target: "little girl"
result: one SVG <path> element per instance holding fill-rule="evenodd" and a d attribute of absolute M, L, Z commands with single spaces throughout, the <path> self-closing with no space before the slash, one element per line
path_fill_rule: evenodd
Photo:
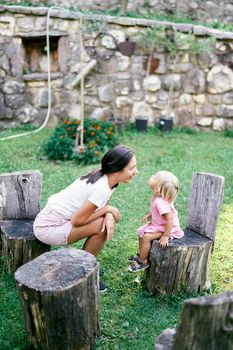
<path fill-rule="evenodd" d="M 143 270 L 149 267 L 149 260 L 148 258 L 152 240 L 159 240 L 161 248 L 166 248 L 169 239 L 183 237 L 184 232 L 181 230 L 178 217 L 177 212 L 173 205 L 179 190 L 179 182 L 176 176 L 170 172 L 166 171 L 159 171 L 149 179 L 148 184 L 154 193 L 151 202 L 151 207 L 150 212 L 146 216 L 142 218 L 142 222 L 151 221 L 138 229 L 139 239 L 139 252 L 136 256 L 132 256 L 128 259 L 132 262 L 128 269 L 132 272 L 135 272 Z"/>

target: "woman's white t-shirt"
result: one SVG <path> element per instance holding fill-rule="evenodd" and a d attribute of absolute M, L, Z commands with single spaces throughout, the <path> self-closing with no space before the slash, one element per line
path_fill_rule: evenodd
<path fill-rule="evenodd" d="M 109 187 L 107 175 L 103 175 L 101 178 L 94 183 L 88 183 L 87 185 L 86 179 L 82 180 L 78 179 L 66 188 L 59 192 L 51 196 L 48 200 L 48 204 L 55 210 L 59 213 L 63 214 L 66 218 L 71 219 L 71 216 L 82 206 L 85 201 L 89 201 L 95 205 L 99 208 L 105 206 L 115 189 L 112 189 Z"/>

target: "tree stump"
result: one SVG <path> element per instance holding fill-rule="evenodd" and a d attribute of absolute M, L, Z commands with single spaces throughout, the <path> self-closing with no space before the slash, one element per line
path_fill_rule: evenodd
<path fill-rule="evenodd" d="M 33 232 L 33 221 L 40 209 L 40 204 L 42 181 L 42 176 L 40 172 L 31 170 L 33 171 L 25 171 L 0 174 L 0 251 L 2 256 L 4 257 L 3 262 L 11 271 L 15 271 L 18 267 L 50 249 L 50 245 L 45 245 L 36 238 Z"/>
<path fill-rule="evenodd" d="M 82 250 L 71 248 L 65 248 L 49 252 L 42 255 L 22 266 L 16 271 L 15 276 L 20 297 L 25 320 L 26 327 L 29 333 L 31 343 L 34 348 L 40 348 L 44 350 L 85 350 L 92 349 L 99 334 L 99 328 L 98 271 L 99 267 L 96 258 L 92 255 Z"/>
<path fill-rule="evenodd" d="M 219 295 L 189 299 L 185 301 L 183 311 L 182 311 L 180 323 L 176 331 L 170 329 L 163 331 L 158 338 L 155 346 L 155 350 L 207 350 L 233 350 L 233 292 L 227 292 Z"/>
<path fill-rule="evenodd" d="M 3 262 L 10 271 L 16 271 L 17 268 L 26 263 L 32 260 L 38 256 L 50 250 L 50 246 L 43 243 L 38 240 L 35 236 L 33 232 L 33 220 L 5 220 L 0 223 L 0 237 L 2 253 L 6 258 Z"/>
<path fill-rule="evenodd" d="M 154 241 L 150 252 L 151 265 L 146 273 L 146 284 L 149 291 L 156 295 L 170 295 L 176 291 L 180 291 L 184 289 L 188 292 L 204 290 L 210 288 L 209 265 L 212 247 L 212 241 L 203 236 L 186 229 L 185 231 L 185 236 L 181 239 L 175 239 L 171 241 L 166 249 L 161 249 L 158 241 Z"/>
<path fill-rule="evenodd" d="M 183 239 L 172 239 L 166 249 L 162 249 L 157 241 L 153 241 L 150 252 L 150 266 L 145 272 L 145 283 L 148 290 L 155 295 L 174 294 L 184 290 L 188 292 L 207 290 L 210 286 L 210 279 L 209 275 L 210 269 L 210 258 L 212 252 L 218 215 L 223 195 L 224 178 L 220 176 L 204 173 L 195 173 L 193 176 L 192 186 L 189 197 L 188 219 Z"/>

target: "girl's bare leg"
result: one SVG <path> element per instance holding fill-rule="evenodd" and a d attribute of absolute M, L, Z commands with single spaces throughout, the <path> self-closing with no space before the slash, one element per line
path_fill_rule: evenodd
<path fill-rule="evenodd" d="M 107 237 L 106 231 L 105 229 L 102 233 L 101 231 L 103 223 L 104 218 L 102 217 L 101 217 L 85 225 L 78 227 L 73 227 L 69 235 L 68 240 L 68 244 L 73 243 L 84 238 L 88 238 L 87 239 L 84 244 L 83 249 L 88 252 L 96 256 L 99 253 L 103 246 L 105 242 Z"/>
<path fill-rule="evenodd" d="M 148 260 L 149 253 L 151 246 L 151 241 L 160 239 L 162 237 L 163 233 L 145 233 L 143 237 L 139 237 L 139 248 L 140 258 L 143 262 Z"/>

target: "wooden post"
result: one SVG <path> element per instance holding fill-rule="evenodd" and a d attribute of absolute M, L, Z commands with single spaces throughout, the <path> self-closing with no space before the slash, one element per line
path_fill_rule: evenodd
<path fill-rule="evenodd" d="M 33 222 L 40 209 L 40 205 L 42 181 L 42 176 L 40 172 L 32 170 L 33 171 L 24 171 L 0 174 L 0 254 L 6 258 L 3 261 L 9 270 L 14 271 L 23 264 L 33 259 L 39 255 L 51 249 L 50 246 L 38 241 L 33 232 Z"/>
<path fill-rule="evenodd" d="M 185 301 L 181 317 L 180 323 L 177 330 L 166 329 L 158 338 L 155 346 L 155 350 L 207 350 L 221 350 L 219 349 L 229 350 L 233 350 L 233 325 L 232 321 L 233 305 L 233 292 L 228 292 L 215 296 L 202 297 L 189 299 Z"/>
<path fill-rule="evenodd" d="M 159 295 L 179 293 L 182 289 L 189 292 L 207 290 L 210 286 L 210 279 L 209 275 L 210 269 L 210 261 L 218 215 L 223 195 L 224 178 L 216 175 L 203 173 L 195 173 L 193 177 L 192 186 L 189 197 L 189 203 L 187 225 L 185 231 L 185 236 L 181 239 L 174 239 L 170 241 L 168 247 L 163 250 L 157 241 L 153 241 L 150 253 L 150 259 L 151 263 L 149 269 L 145 271 L 145 280 L 146 286 L 151 293 Z"/>
<path fill-rule="evenodd" d="M 84 251 L 73 248 L 64 248 L 43 254 L 32 261 L 22 266 L 16 271 L 15 276 L 23 310 L 26 327 L 29 333 L 31 343 L 34 348 L 40 348 L 44 350 L 86 350 L 92 349 L 99 334 L 99 308 L 98 273 L 99 267 L 96 258 L 92 255 Z"/>

